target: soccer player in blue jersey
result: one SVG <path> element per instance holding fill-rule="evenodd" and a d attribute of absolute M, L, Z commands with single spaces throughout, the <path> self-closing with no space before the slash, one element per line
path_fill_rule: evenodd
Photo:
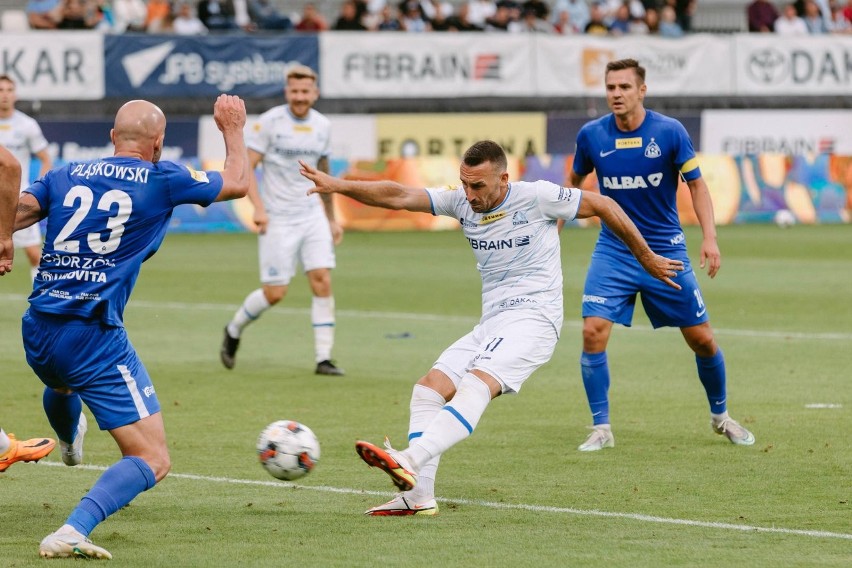
<path fill-rule="evenodd" d="M 618 237 L 604 224 L 593 253 L 585 284 L 582 307 L 583 331 L 582 376 L 593 419 L 592 431 L 578 450 L 595 451 L 614 446 L 609 413 L 608 391 L 610 380 L 606 349 L 613 323 L 630 326 L 637 294 L 641 294 L 644 309 L 654 327 L 678 327 L 695 355 L 699 378 L 705 389 L 710 407 L 712 429 L 738 445 L 753 445 L 754 435 L 729 416 L 727 410 L 725 361 L 715 339 L 697 280 L 690 264 L 676 204 L 676 193 L 680 177 L 686 181 L 703 235 L 700 251 L 700 268 L 706 267 L 712 279 L 720 269 L 720 251 L 717 244 L 713 207 L 709 191 L 701 175 L 691 141 L 683 126 L 674 119 L 644 108 L 643 101 L 646 93 L 645 70 L 633 58 L 609 62 L 605 71 L 606 98 L 612 113 L 584 125 L 577 137 L 575 158 L 569 183 L 579 187 L 585 177 L 595 170 L 601 193 L 618 202 L 656 253 L 684 261 L 685 270 L 676 278 L 682 289 L 676 290 L 647 276 Z"/>
<path fill-rule="evenodd" d="M 386 503 L 366 511 L 371 516 L 436 515 L 434 483 L 440 457 L 446 450 L 471 435 L 491 400 L 501 394 L 516 394 L 533 372 L 552 357 L 562 325 L 563 310 L 562 271 L 557 220 L 599 216 L 636 256 L 638 264 L 653 277 L 677 288 L 674 280 L 683 263 L 657 255 L 648 246 L 637 229 L 613 200 L 574 188 L 565 188 L 546 181 L 510 183 L 505 152 L 493 141 L 479 141 L 465 151 L 460 168 L 461 186 L 427 188 L 406 186 L 390 181 L 365 182 L 336 179 L 301 161 L 301 173 L 316 185 L 309 193 L 341 193 L 368 205 L 442 215 L 457 219 L 477 261 L 482 281 L 482 318 L 472 331 L 447 348 L 413 390 L 410 403 L 409 446 L 403 451 L 394 450 L 387 441 L 385 450 L 364 440 L 356 443 L 356 449 L 365 462 L 386 472 L 402 492 Z"/>
<path fill-rule="evenodd" d="M 63 462 L 70 466 L 81 463 L 83 438 L 87 427 L 81 404 L 85 402 L 101 429 L 110 431 L 124 457 L 107 469 L 59 529 L 42 540 L 39 554 L 44 557 L 112 558 L 110 553 L 87 538 L 97 524 L 166 477 L 170 464 L 160 406 L 150 377 L 129 341 L 123 325 L 123 313 L 143 262 L 156 252 L 165 235 L 174 208 L 181 204 L 206 205 L 245 196 L 249 185 L 248 157 L 242 134 L 246 118 L 244 101 L 232 95 L 220 95 L 214 105 L 214 119 L 224 138 L 226 155 L 223 172 L 199 171 L 160 159 L 167 120 L 158 106 L 144 100 L 129 101 L 118 110 L 110 135 L 115 148 L 114 155 L 89 163 L 71 163 L 52 171 L 26 189 L 20 198 L 15 224 L 16 230 L 47 218 L 46 240 L 28 311 L 24 313 L 22 329 L 27 361 L 45 386 L 43 401 L 46 414 L 59 439 Z M 9 230 L 3 225 L 0 237 Z"/>

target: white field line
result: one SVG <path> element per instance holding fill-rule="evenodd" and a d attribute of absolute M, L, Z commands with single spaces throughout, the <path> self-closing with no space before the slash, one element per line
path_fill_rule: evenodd
<path fill-rule="evenodd" d="M 747 532 L 782 534 L 796 536 L 852 540 L 852 534 L 825 531 L 756 526 L 661 517 L 643 514 L 577 509 L 572 508 L 525 504 L 502 503 L 477 500 L 442 498 L 436 499 L 443 503 L 504 510 L 513 510 L 562 515 L 587 516 L 624 519 L 642 522 Z M 292 489 L 351 495 L 372 495 L 384 498 L 393 497 L 392 493 L 326 486 L 310 486 L 281 481 L 269 481 L 238 479 L 190 474 L 170 473 L 168 478 L 204 482 Z M 73 469 L 80 470 L 104 471 L 107 467 L 92 465 L 78 465 Z M 65 467 L 63 463 L 50 461 L 40 461 L 44 466 Z"/>
<path fill-rule="evenodd" d="M 355 318 L 423 321 L 474 324 L 480 319 L 475 316 L 460 316 L 436 314 L 354 310 L 337 309 L 337 316 Z M 778 339 L 825 340 L 852 341 L 852 333 L 832 332 L 819 333 L 784 331 L 738 329 L 720 329 L 714 328 L 715 334 L 745 337 L 754 337 Z M 140 300 L 130 300 L 129 308 L 169 310 L 211 311 L 233 313 L 240 306 L 232 304 L 172 302 L 155 302 Z M 291 308 L 278 306 L 274 310 L 270 310 L 268 314 L 310 316 L 310 308 Z M 0 301 L 25 301 L 27 296 L 20 294 L 0 294 Z M 643 325 L 633 325 L 632 329 L 648 332 L 654 331 L 652 327 Z M 565 327 L 581 328 L 582 321 L 565 321 Z M 676 330 L 664 328 L 658 331 L 664 332 Z"/>

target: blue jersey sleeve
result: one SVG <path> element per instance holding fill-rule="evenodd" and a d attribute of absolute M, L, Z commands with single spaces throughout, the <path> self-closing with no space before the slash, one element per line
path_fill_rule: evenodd
<path fill-rule="evenodd" d="M 575 147 L 575 152 L 573 164 L 573 171 L 577 174 L 583 176 L 587 175 L 595 169 L 589 154 L 588 131 L 585 127 L 580 130 L 577 136 Z"/>
<path fill-rule="evenodd" d="M 683 177 L 687 181 L 692 181 L 701 177 L 701 173 L 691 140 L 686 130 L 681 123 L 677 121 L 673 121 L 675 125 L 673 129 L 674 133 L 676 153 L 674 157 L 674 162 Z"/>
<path fill-rule="evenodd" d="M 218 197 L 223 185 L 223 180 L 220 172 L 195 170 L 191 167 L 171 162 L 161 162 L 156 165 L 166 174 L 171 202 L 173 206 L 184 204 L 196 204 L 207 207 Z"/>

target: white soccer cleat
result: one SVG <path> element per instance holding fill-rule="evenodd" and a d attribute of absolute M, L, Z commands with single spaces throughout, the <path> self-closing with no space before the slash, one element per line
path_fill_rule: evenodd
<path fill-rule="evenodd" d="M 753 434 L 733 419 L 727 416 L 721 420 L 711 419 L 711 425 L 715 433 L 726 436 L 734 445 L 752 446 L 755 442 L 755 438 Z"/>
<path fill-rule="evenodd" d="M 82 463 L 83 453 L 83 444 L 85 435 L 87 431 L 87 420 L 84 414 L 81 412 L 77 428 L 77 432 L 73 444 L 68 444 L 61 440 L 59 441 L 60 445 L 62 461 L 69 466 L 74 466 Z"/>
<path fill-rule="evenodd" d="M 399 516 L 422 515 L 433 516 L 438 514 L 438 507 L 435 499 L 433 498 L 420 503 L 415 503 L 403 493 L 399 493 L 393 499 L 382 505 L 370 509 L 364 513 L 370 516 Z"/>
<path fill-rule="evenodd" d="M 390 445 L 389 439 L 385 438 L 385 450 L 365 441 L 356 441 L 356 450 L 363 461 L 372 467 L 379 468 L 390 476 L 395 486 L 401 491 L 410 491 L 415 487 L 417 480 L 417 472 L 407 458 L 399 451 L 393 449 Z"/>
<path fill-rule="evenodd" d="M 93 544 L 91 540 L 69 525 L 64 525 L 60 529 L 44 538 L 41 542 L 39 548 L 39 555 L 44 558 L 72 558 L 95 559 L 112 559 L 111 553 L 103 548 Z"/>
<path fill-rule="evenodd" d="M 599 451 L 605 448 L 611 448 L 615 446 L 614 438 L 611 429 L 608 425 L 606 426 L 596 426 L 592 427 L 592 431 L 584 442 L 577 449 L 583 452 Z"/>

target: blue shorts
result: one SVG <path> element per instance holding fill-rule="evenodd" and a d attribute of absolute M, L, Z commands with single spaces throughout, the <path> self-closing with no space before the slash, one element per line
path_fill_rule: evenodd
<path fill-rule="evenodd" d="M 648 274 L 634 257 L 607 253 L 596 250 L 593 254 L 586 278 L 583 297 L 582 317 L 598 317 L 627 326 L 631 325 L 637 294 L 641 294 L 642 305 L 653 327 L 690 327 L 706 322 L 709 318 L 695 274 L 687 258 L 680 258 L 684 263 L 684 271 L 678 273 L 674 279 L 683 289 L 677 290 Z"/>
<path fill-rule="evenodd" d="M 92 413 L 103 431 L 131 424 L 161 410 L 149 375 L 128 339 L 124 328 L 106 326 L 98 321 L 59 316 L 28 310 L 22 318 L 23 340 L 27 361 L 41 381 L 49 388 L 68 388 L 77 393 Z"/>

